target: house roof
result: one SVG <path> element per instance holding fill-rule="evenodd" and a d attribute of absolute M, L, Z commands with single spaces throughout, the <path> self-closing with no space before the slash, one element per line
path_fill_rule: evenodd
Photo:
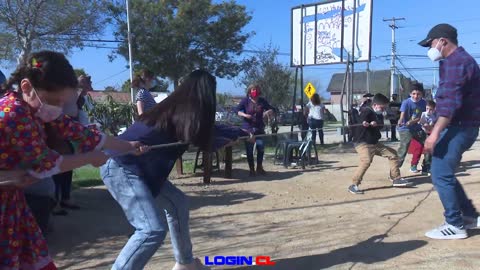
<path fill-rule="evenodd" d="M 390 70 L 380 70 L 376 71 L 370 71 L 370 93 L 381 93 L 389 97 L 390 88 L 390 84 L 391 78 Z M 367 72 L 354 72 L 353 94 L 363 94 L 368 92 L 366 83 L 367 81 Z M 327 91 L 331 93 L 340 93 L 342 90 L 345 73 L 337 73 L 332 75 L 330 82 L 328 86 Z M 402 75 L 399 75 L 401 84 L 400 91 L 408 89 L 410 84 L 411 80 Z"/>
<path fill-rule="evenodd" d="M 95 91 L 89 91 L 88 93 L 92 98 L 94 101 L 99 102 L 103 102 L 108 97 L 106 96 L 110 96 L 114 99 L 113 100 L 119 103 L 127 103 L 131 102 L 131 98 L 130 93 L 126 92 L 117 92 L 107 91 L 109 92 L 93 90 Z"/>

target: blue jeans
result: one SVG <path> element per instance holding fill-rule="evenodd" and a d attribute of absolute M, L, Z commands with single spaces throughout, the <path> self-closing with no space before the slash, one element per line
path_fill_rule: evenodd
<path fill-rule="evenodd" d="M 168 180 L 164 182 L 158 198 L 154 198 L 150 190 L 140 177 L 119 165 L 115 160 L 109 159 L 106 164 L 101 167 L 101 176 L 110 193 L 122 208 L 130 224 L 134 227 L 135 231 L 121 251 L 112 268 L 118 270 L 143 269 L 150 259 L 161 245 L 166 236 L 166 231 L 170 231 L 173 250 L 176 261 L 181 264 L 188 264 L 193 262 L 192 246 L 189 233 L 189 208 L 186 195 Z"/>
<path fill-rule="evenodd" d="M 315 119 L 311 118 L 310 120 L 309 118 L 309 126 L 312 131 L 312 140 L 315 145 L 316 141 L 316 132 L 318 128 L 318 133 L 320 140 L 322 146 L 324 143 L 324 132 L 323 130 L 324 120 L 319 119 Z"/>
<path fill-rule="evenodd" d="M 255 144 L 256 142 L 257 158 L 257 167 L 262 166 L 264 154 L 264 143 L 263 139 L 259 138 L 256 138 Z M 254 143 L 247 141 L 245 143 L 247 159 L 250 168 L 254 168 L 254 152 L 253 154 Z"/>
<path fill-rule="evenodd" d="M 444 215 L 447 223 L 459 227 L 463 227 L 462 215 L 472 217 L 477 217 L 478 213 L 472 203 L 468 198 L 462 186 L 455 177 L 455 171 L 459 166 L 463 153 L 471 147 L 477 138 L 479 131 L 478 127 L 449 127 L 442 132 L 439 140 L 434 149 L 431 168 L 432 180 L 445 210 Z"/>
<path fill-rule="evenodd" d="M 400 145 L 397 151 L 398 156 L 399 160 L 399 167 L 401 168 L 407 155 L 408 151 L 411 141 L 412 138 L 416 139 L 420 144 L 424 145 L 424 143 L 426 139 L 426 135 L 422 130 L 414 131 L 407 130 L 403 129 L 399 130 L 398 131 L 400 139 Z"/>

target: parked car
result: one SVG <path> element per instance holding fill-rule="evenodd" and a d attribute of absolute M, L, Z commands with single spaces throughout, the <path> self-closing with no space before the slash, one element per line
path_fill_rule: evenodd
<path fill-rule="evenodd" d="M 215 121 L 220 122 L 224 121 L 226 116 L 226 113 L 224 112 L 218 112 L 218 110 L 215 114 Z"/>
<path fill-rule="evenodd" d="M 280 112 L 277 118 L 279 118 L 277 120 L 279 125 L 293 125 L 298 125 L 303 121 L 301 121 L 303 116 L 301 112 L 295 112 L 294 114 L 290 111 L 286 111 L 288 112 Z"/>

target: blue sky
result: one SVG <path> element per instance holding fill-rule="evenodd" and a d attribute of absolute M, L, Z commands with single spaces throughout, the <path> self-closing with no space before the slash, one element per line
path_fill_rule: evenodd
<path fill-rule="evenodd" d="M 407 20 L 398 22 L 399 28 L 396 33 L 397 43 L 397 54 L 402 55 L 426 55 L 426 50 L 415 43 L 424 38 L 431 27 L 439 23 L 450 23 L 458 29 L 459 43 L 471 54 L 480 58 L 480 30 L 478 26 L 480 22 L 480 0 L 438 0 L 434 1 L 412 0 L 373 0 L 372 37 L 372 61 L 370 65 L 371 70 L 389 69 L 390 60 L 382 56 L 389 55 L 391 47 L 391 31 L 387 22 L 383 22 L 382 18 L 403 17 Z M 236 0 L 240 4 L 245 5 L 253 17 L 249 25 L 244 30 L 257 33 L 246 43 L 245 50 L 261 50 L 270 42 L 283 53 L 290 53 L 290 19 L 291 8 L 298 5 L 317 3 L 322 1 L 292 0 Z M 112 62 L 107 59 L 112 50 L 87 48 L 82 50 L 75 49 L 69 57 L 73 66 L 77 68 L 82 68 L 91 75 L 95 89 L 102 89 L 107 86 L 114 85 L 120 85 L 130 77 L 127 68 L 127 61 L 121 57 Z M 328 85 L 330 78 L 333 73 L 344 71 L 345 65 L 324 65 L 304 68 L 304 74 L 305 80 L 314 82 L 317 90 L 323 91 Z M 431 68 L 437 65 L 426 58 L 401 57 L 405 68 Z M 236 94 L 243 94 L 244 90 L 241 85 L 235 84 L 235 80 L 218 79 L 218 91 Z M 412 76 L 428 85 L 432 83 L 434 70 L 412 69 L 409 74 L 404 70 L 400 70 L 407 76 Z M 366 70 L 366 63 L 358 63 L 354 65 L 356 71 Z M 279 61 L 288 65 L 290 61 L 290 56 L 279 56 Z M 5 73 L 9 74 L 12 69 L 7 69 Z M 105 33 L 106 38 L 110 37 L 110 33 Z M 252 56 L 246 53 L 242 57 Z"/>

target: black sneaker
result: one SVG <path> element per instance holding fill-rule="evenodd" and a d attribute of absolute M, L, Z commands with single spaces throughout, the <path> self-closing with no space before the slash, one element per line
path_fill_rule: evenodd
<path fill-rule="evenodd" d="M 399 178 L 397 179 L 396 179 L 392 181 L 392 185 L 395 187 L 409 187 L 414 185 L 414 183 L 403 178 Z"/>
<path fill-rule="evenodd" d="M 478 217 L 472 217 L 464 216 L 461 218 L 463 218 L 465 229 L 472 229 L 479 228 L 480 226 L 480 218 Z"/>
<path fill-rule="evenodd" d="M 348 187 L 348 191 L 353 194 L 364 194 L 364 192 L 363 191 L 359 189 L 357 185 L 352 185 Z"/>

